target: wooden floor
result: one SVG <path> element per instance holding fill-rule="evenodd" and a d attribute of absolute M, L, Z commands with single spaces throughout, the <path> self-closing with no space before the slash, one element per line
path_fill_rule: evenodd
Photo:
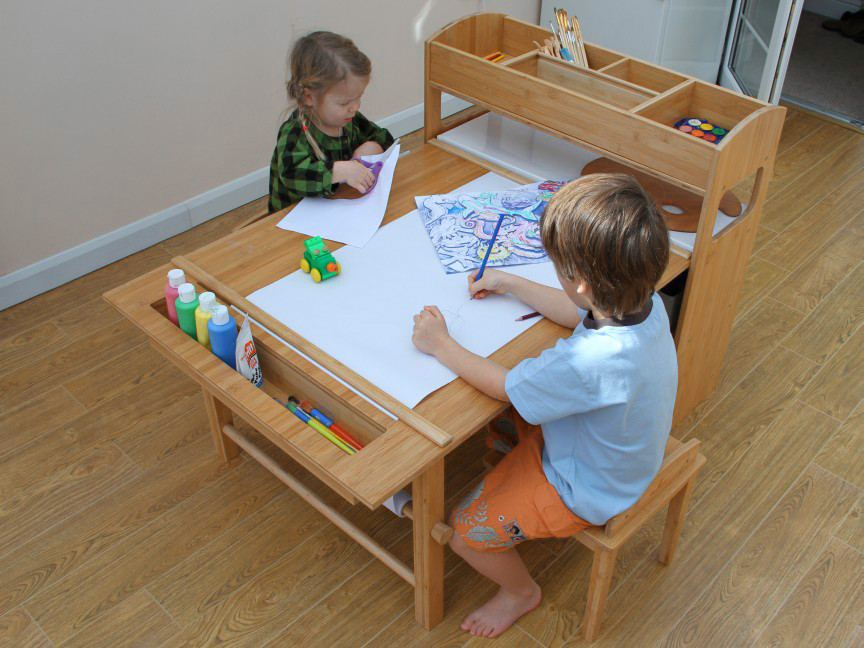
<path fill-rule="evenodd" d="M 447 551 L 446 619 L 429 634 L 414 623 L 411 588 L 244 455 L 222 466 L 212 448 L 202 400 L 196 386 L 146 345 L 144 337 L 100 299 L 104 291 L 221 236 L 261 206 L 256 202 L 0 313 L 0 646 L 116 647 L 123 646 L 472 646 L 482 644 L 459 631 L 460 618 L 490 595 L 494 588 Z M 790 112 L 719 389 L 673 434 L 701 439 L 708 462 L 696 489 L 676 560 L 669 568 L 656 562 L 659 518 L 622 549 L 598 646 L 819 646 L 864 646 L 864 388 L 864 263 L 864 136 L 802 113 Z M 577 645 L 588 577 L 590 553 L 574 541 L 530 542 L 522 552 L 545 592 L 541 605 L 495 642 L 498 646 Z M 389 513 L 353 507 L 349 515 L 403 559 L 410 560 L 410 527 Z M 452 499 L 481 473 L 479 440 L 454 452 L 448 460 L 448 496 Z"/>

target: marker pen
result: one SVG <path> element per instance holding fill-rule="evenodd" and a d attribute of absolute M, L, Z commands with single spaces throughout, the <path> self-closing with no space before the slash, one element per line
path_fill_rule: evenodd
<path fill-rule="evenodd" d="M 362 444 L 343 430 L 337 424 L 311 405 L 308 401 L 302 401 L 299 405 L 302 410 L 313 417 L 330 430 L 346 442 L 357 450 L 362 449 Z"/>
<path fill-rule="evenodd" d="M 355 454 L 356 450 L 345 443 L 317 421 L 313 419 L 299 408 L 295 403 L 289 401 L 285 406 L 292 412 L 302 421 L 317 431 L 348 454 L 351 455 Z"/>

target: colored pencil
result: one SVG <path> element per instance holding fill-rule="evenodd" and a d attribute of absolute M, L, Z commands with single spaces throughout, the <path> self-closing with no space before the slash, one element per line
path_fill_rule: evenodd
<path fill-rule="evenodd" d="M 504 218 L 505 214 L 500 215 L 492 237 L 488 244 L 487 250 L 482 261 L 479 271 L 474 281 L 479 281 L 482 277 L 496 239 L 500 228 Z"/>
<path fill-rule="evenodd" d="M 530 313 L 517 317 L 515 321 L 522 321 L 536 317 L 541 316 L 540 312 L 534 312 Z"/>

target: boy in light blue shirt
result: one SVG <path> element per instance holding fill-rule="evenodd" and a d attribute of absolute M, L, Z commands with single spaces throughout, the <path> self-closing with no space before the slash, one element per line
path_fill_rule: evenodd
<path fill-rule="evenodd" d="M 527 539 L 570 536 L 592 525 L 600 525 L 633 505 L 643 494 L 661 466 L 672 419 L 677 382 L 676 354 L 663 304 L 653 292 L 668 262 L 668 232 L 652 201 L 632 177 L 620 174 L 594 174 L 577 179 L 555 193 L 540 221 L 541 239 L 561 282 L 562 290 L 547 287 L 507 273 L 487 269 L 481 280 L 469 276 L 469 291 L 477 298 L 509 292 L 546 317 L 575 331 L 535 358 L 526 359 L 511 370 L 462 348 L 449 335 L 442 314 L 432 305 L 415 316 L 413 342 L 484 393 L 514 405 L 519 443 L 450 514 L 455 531 L 450 546 L 477 570 L 501 586 L 495 596 L 464 619 L 461 628 L 478 636 L 495 637 L 539 603 L 541 592 L 513 546 Z"/>

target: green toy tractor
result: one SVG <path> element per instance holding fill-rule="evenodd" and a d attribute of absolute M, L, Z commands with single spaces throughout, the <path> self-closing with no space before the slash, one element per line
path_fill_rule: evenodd
<path fill-rule="evenodd" d="M 312 279 L 317 283 L 340 274 L 341 270 L 341 266 L 327 249 L 321 237 L 313 237 L 304 241 L 305 251 L 303 257 L 300 262 L 300 266 L 304 273 L 311 274 Z"/>

